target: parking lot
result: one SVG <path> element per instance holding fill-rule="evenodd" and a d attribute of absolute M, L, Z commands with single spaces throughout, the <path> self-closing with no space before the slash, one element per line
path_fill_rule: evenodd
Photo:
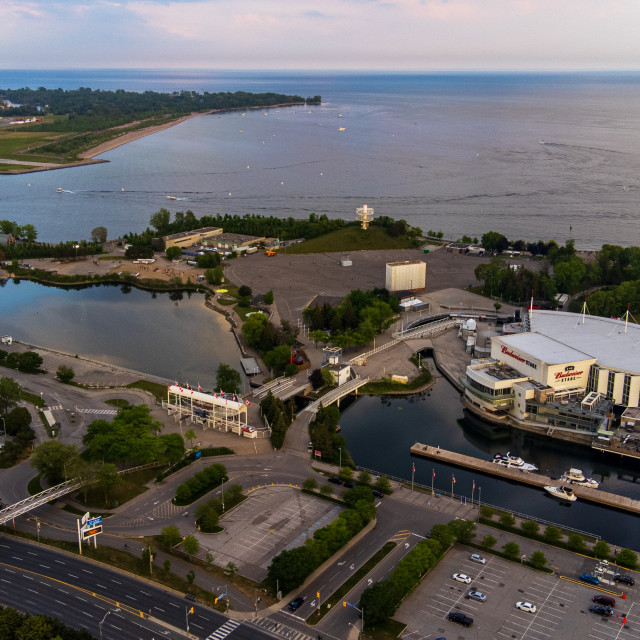
<path fill-rule="evenodd" d="M 258 490 L 250 494 L 249 498 L 220 520 L 220 525 L 225 528 L 224 532 L 215 535 L 197 534 L 200 544 L 199 556 L 205 557 L 207 552 L 212 554 L 216 565 L 225 567 L 229 561 L 238 566 L 241 574 L 258 581 L 265 578 L 272 558 L 283 550 L 301 546 L 316 530 L 329 524 L 337 517 L 342 508 L 332 503 L 303 494 L 298 489 L 282 486 L 273 486 Z"/>
<path fill-rule="evenodd" d="M 593 595 L 613 592 L 619 594 L 622 589 L 606 585 L 601 589 L 563 579 L 554 574 L 545 574 L 488 554 L 484 565 L 470 561 L 468 556 L 475 551 L 456 545 L 425 578 L 420 586 L 403 604 L 394 617 L 408 625 L 402 635 L 403 639 L 414 640 L 439 637 L 456 638 L 460 640 L 511 639 L 547 640 L 559 638 L 563 640 L 640 640 L 640 603 L 636 592 L 638 585 L 626 588 L 627 599 L 617 598 L 613 617 L 603 617 L 589 611 Z M 458 611 L 473 619 L 471 626 L 467 627 L 446 620 L 449 613 Z M 518 601 L 530 602 L 536 606 L 535 614 L 515 608 Z M 466 597 L 471 590 L 481 591 L 487 598 L 483 603 Z M 452 577 L 454 573 L 463 573 L 472 579 L 469 585 L 455 581 Z"/>

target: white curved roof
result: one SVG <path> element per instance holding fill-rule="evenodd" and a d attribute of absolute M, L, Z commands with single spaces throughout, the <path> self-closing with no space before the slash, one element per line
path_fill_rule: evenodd
<path fill-rule="evenodd" d="M 599 365 L 640 375 L 640 326 L 630 322 L 627 324 L 622 320 L 572 313 L 543 310 L 533 310 L 531 320 L 531 331 L 547 336 L 572 348 L 596 358 Z"/>

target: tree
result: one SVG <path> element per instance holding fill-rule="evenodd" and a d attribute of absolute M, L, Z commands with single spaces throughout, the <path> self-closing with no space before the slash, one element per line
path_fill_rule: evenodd
<path fill-rule="evenodd" d="M 353 478 L 353 471 L 350 467 L 344 466 L 339 470 L 339 475 L 340 479 L 344 482 L 351 482 Z"/>
<path fill-rule="evenodd" d="M 200 526 L 201 530 L 207 533 L 213 532 L 217 529 L 219 520 L 219 512 L 209 503 L 201 503 L 196 509 L 195 516 Z"/>
<path fill-rule="evenodd" d="M 625 548 L 620 550 L 616 556 L 616 562 L 620 565 L 627 568 L 631 569 L 635 569 L 637 565 L 637 554 L 629 549 Z"/>
<path fill-rule="evenodd" d="M 376 480 L 375 487 L 376 489 L 386 494 L 391 493 L 391 484 L 388 478 L 384 477 L 385 476 L 381 476 Z"/>
<path fill-rule="evenodd" d="M 393 615 L 395 611 L 397 602 L 397 598 L 393 598 L 390 593 L 390 588 L 395 590 L 395 586 L 387 581 L 375 583 L 371 586 L 366 588 L 362 594 L 358 607 L 366 612 L 366 620 L 368 625 L 374 625 L 382 623 Z"/>
<path fill-rule="evenodd" d="M 457 519 L 449 522 L 449 527 L 453 532 L 458 543 L 463 544 L 468 544 L 474 539 L 476 526 L 474 522 L 463 519 Z"/>
<path fill-rule="evenodd" d="M 309 331 L 308 338 L 313 341 L 316 348 L 318 347 L 318 343 L 321 342 L 324 344 L 327 340 L 327 335 L 324 331 L 320 330 Z"/>
<path fill-rule="evenodd" d="M 171 214 L 167 209 L 162 208 L 152 215 L 150 219 L 150 225 L 157 230 L 161 234 L 167 230 L 169 223 Z"/>
<path fill-rule="evenodd" d="M 321 371 L 325 386 L 331 386 L 335 385 L 335 381 L 331 372 L 327 367 L 321 369 Z"/>
<path fill-rule="evenodd" d="M 500 513 L 499 521 L 501 525 L 507 528 L 515 526 L 515 519 L 512 514 L 507 512 Z"/>
<path fill-rule="evenodd" d="M 502 548 L 505 555 L 510 558 L 514 558 L 520 555 L 520 548 L 518 544 L 514 541 L 510 541 L 505 544 Z"/>
<path fill-rule="evenodd" d="M 171 567 L 171 563 L 170 560 L 166 559 L 163 564 L 164 571 L 167 573 L 169 573 Z"/>
<path fill-rule="evenodd" d="M 274 301 L 274 295 L 272 290 L 268 290 L 264 295 L 264 300 L 265 304 L 270 305 L 272 305 Z"/>
<path fill-rule="evenodd" d="M 444 548 L 448 548 L 454 543 L 455 539 L 454 534 L 448 525 L 444 524 L 437 524 L 433 525 L 430 531 L 430 537 L 435 540 L 441 543 Z"/>
<path fill-rule="evenodd" d="M 195 578 L 195 574 L 193 570 L 190 570 L 186 575 L 187 580 L 191 586 L 194 582 Z"/>
<path fill-rule="evenodd" d="M 238 571 L 238 567 L 232 562 L 228 562 L 224 572 L 233 577 Z"/>
<path fill-rule="evenodd" d="M 39 372 L 43 361 L 41 356 L 37 353 L 33 351 L 27 351 L 17 355 L 17 366 L 21 372 L 34 373 Z"/>
<path fill-rule="evenodd" d="M 540 526 L 537 522 L 530 520 L 526 520 L 521 523 L 521 529 L 527 537 L 534 537 L 538 535 Z"/>
<path fill-rule="evenodd" d="M 248 297 L 252 295 L 252 290 L 249 286 L 245 285 L 241 285 L 238 290 L 238 293 L 239 297 Z"/>
<path fill-rule="evenodd" d="M 608 558 L 611 552 L 610 546 L 603 540 L 600 540 L 594 544 L 592 550 L 596 559 L 604 559 Z"/>
<path fill-rule="evenodd" d="M 216 377 L 216 389 L 223 390 L 228 393 L 239 393 L 241 382 L 241 377 L 239 372 L 225 363 L 221 362 L 218 367 Z"/>
<path fill-rule="evenodd" d="M 62 383 L 67 384 L 71 382 L 75 376 L 75 372 L 73 368 L 65 365 L 60 365 L 56 372 L 56 376 Z"/>
<path fill-rule="evenodd" d="M 313 369 L 309 377 L 309 380 L 314 390 L 316 390 L 324 386 L 324 381 L 321 369 Z"/>
<path fill-rule="evenodd" d="M 184 438 L 189 440 L 190 442 L 190 448 L 192 445 L 192 441 L 197 437 L 193 429 L 190 429 L 185 432 L 184 437 Z"/>
<path fill-rule="evenodd" d="M 334 491 L 332 485 L 328 484 L 325 484 L 320 487 L 320 493 L 323 495 L 328 496 L 332 495 Z"/>
<path fill-rule="evenodd" d="M 190 555 L 194 555 L 198 553 L 199 549 L 199 543 L 198 539 L 194 536 L 190 535 L 185 537 L 182 544 L 184 552 Z"/>
<path fill-rule="evenodd" d="M 558 543 L 562 538 L 562 534 L 561 530 L 553 525 L 548 525 L 545 530 L 543 536 L 543 540 L 549 544 L 553 545 Z"/>
<path fill-rule="evenodd" d="M 4 420 L 4 424 L 6 431 L 6 435 L 15 436 L 20 432 L 27 428 L 31 423 L 31 415 L 26 407 L 15 407 L 12 411 L 7 414 Z"/>
<path fill-rule="evenodd" d="M 577 552 L 584 552 L 585 548 L 585 543 L 583 537 L 577 533 L 573 533 L 569 535 L 567 542 L 567 549 Z"/>
<path fill-rule="evenodd" d="M 166 527 L 161 530 L 161 540 L 164 546 L 169 550 L 182 541 L 182 537 L 176 525 L 171 525 Z"/>
<path fill-rule="evenodd" d="M 537 569 L 541 569 L 545 567 L 548 562 L 547 558 L 542 551 L 536 550 L 538 551 L 533 552 L 530 558 L 530 563 L 533 567 Z"/>
<path fill-rule="evenodd" d="M 223 269 L 220 265 L 213 268 L 213 269 L 209 268 L 205 270 L 204 274 L 208 284 L 215 285 L 220 285 L 223 280 Z"/>
<path fill-rule="evenodd" d="M 493 231 L 490 231 L 482 235 L 481 242 L 482 246 L 488 251 L 495 251 L 500 253 L 508 248 L 509 243 L 506 237 L 501 233 Z"/>
<path fill-rule="evenodd" d="M 21 234 L 28 244 L 34 243 L 38 235 L 36 228 L 31 224 L 26 224 L 21 227 Z"/>
<path fill-rule="evenodd" d="M 312 491 L 316 489 L 318 485 L 316 479 L 312 477 L 305 479 L 302 486 L 304 490 L 308 491 Z"/>
<path fill-rule="evenodd" d="M 283 345 L 274 348 L 264 355 L 263 360 L 266 366 L 276 374 L 281 373 L 289 362 L 291 355 L 290 347 Z"/>
<path fill-rule="evenodd" d="M 491 535 L 489 534 L 483 538 L 481 542 L 481 546 L 484 548 L 489 549 L 493 548 L 497 543 L 497 539 Z"/>
<path fill-rule="evenodd" d="M 179 260 L 182 256 L 182 251 L 180 247 L 176 246 L 172 246 L 167 248 L 165 254 L 167 260 Z"/>
<path fill-rule="evenodd" d="M 107 239 L 107 228 L 100 226 L 94 228 L 91 232 L 91 240 L 93 243 L 100 244 L 105 243 Z"/>
<path fill-rule="evenodd" d="M 13 378 L 7 377 L 2 377 L 0 380 L 0 410 L 6 414 L 9 408 L 16 405 L 21 396 L 22 388 Z"/>
<path fill-rule="evenodd" d="M 44 443 L 35 448 L 31 457 L 31 466 L 35 467 L 39 473 L 43 475 L 51 485 L 57 484 L 65 478 L 65 466 L 70 465 L 78 455 L 75 445 L 66 445 L 56 440 L 52 440 Z"/>
<path fill-rule="evenodd" d="M 104 463 L 97 468 L 95 476 L 96 478 L 96 484 L 104 490 L 104 494 L 105 506 L 108 502 L 108 497 L 109 491 L 116 487 L 122 480 L 118 473 L 117 469 L 113 463 Z"/>
<path fill-rule="evenodd" d="M 343 497 L 344 502 L 349 506 L 352 507 L 360 500 L 364 500 L 370 503 L 374 503 L 374 498 L 371 488 L 364 486 L 356 486 L 344 492 Z"/>
<path fill-rule="evenodd" d="M 366 485 L 370 485 L 371 483 L 371 476 L 368 472 L 363 470 L 358 475 L 357 480 L 359 484 Z"/>

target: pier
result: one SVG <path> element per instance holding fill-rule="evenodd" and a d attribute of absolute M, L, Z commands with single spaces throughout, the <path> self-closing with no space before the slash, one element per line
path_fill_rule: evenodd
<path fill-rule="evenodd" d="M 539 474 L 501 466 L 489 461 L 480 459 L 416 442 L 410 449 L 411 454 L 432 459 L 463 468 L 475 470 L 486 474 L 537 487 L 543 487 L 548 485 L 559 486 L 563 485 L 561 481 Z M 640 501 L 596 489 L 563 483 L 571 488 L 577 497 L 584 500 L 636 514 L 640 514 Z"/>

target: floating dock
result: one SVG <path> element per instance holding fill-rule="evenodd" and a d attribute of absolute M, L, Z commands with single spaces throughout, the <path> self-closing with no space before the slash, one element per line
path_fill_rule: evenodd
<path fill-rule="evenodd" d="M 559 486 L 565 485 L 570 486 L 576 496 L 581 499 L 605 506 L 633 513 L 640 514 L 640 501 L 596 489 L 565 483 L 559 480 L 535 473 L 502 466 L 495 463 L 420 443 L 415 443 L 410 450 L 413 455 L 432 459 L 469 470 L 473 470 L 520 483 L 538 487 L 543 487 L 548 485 Z"/>

